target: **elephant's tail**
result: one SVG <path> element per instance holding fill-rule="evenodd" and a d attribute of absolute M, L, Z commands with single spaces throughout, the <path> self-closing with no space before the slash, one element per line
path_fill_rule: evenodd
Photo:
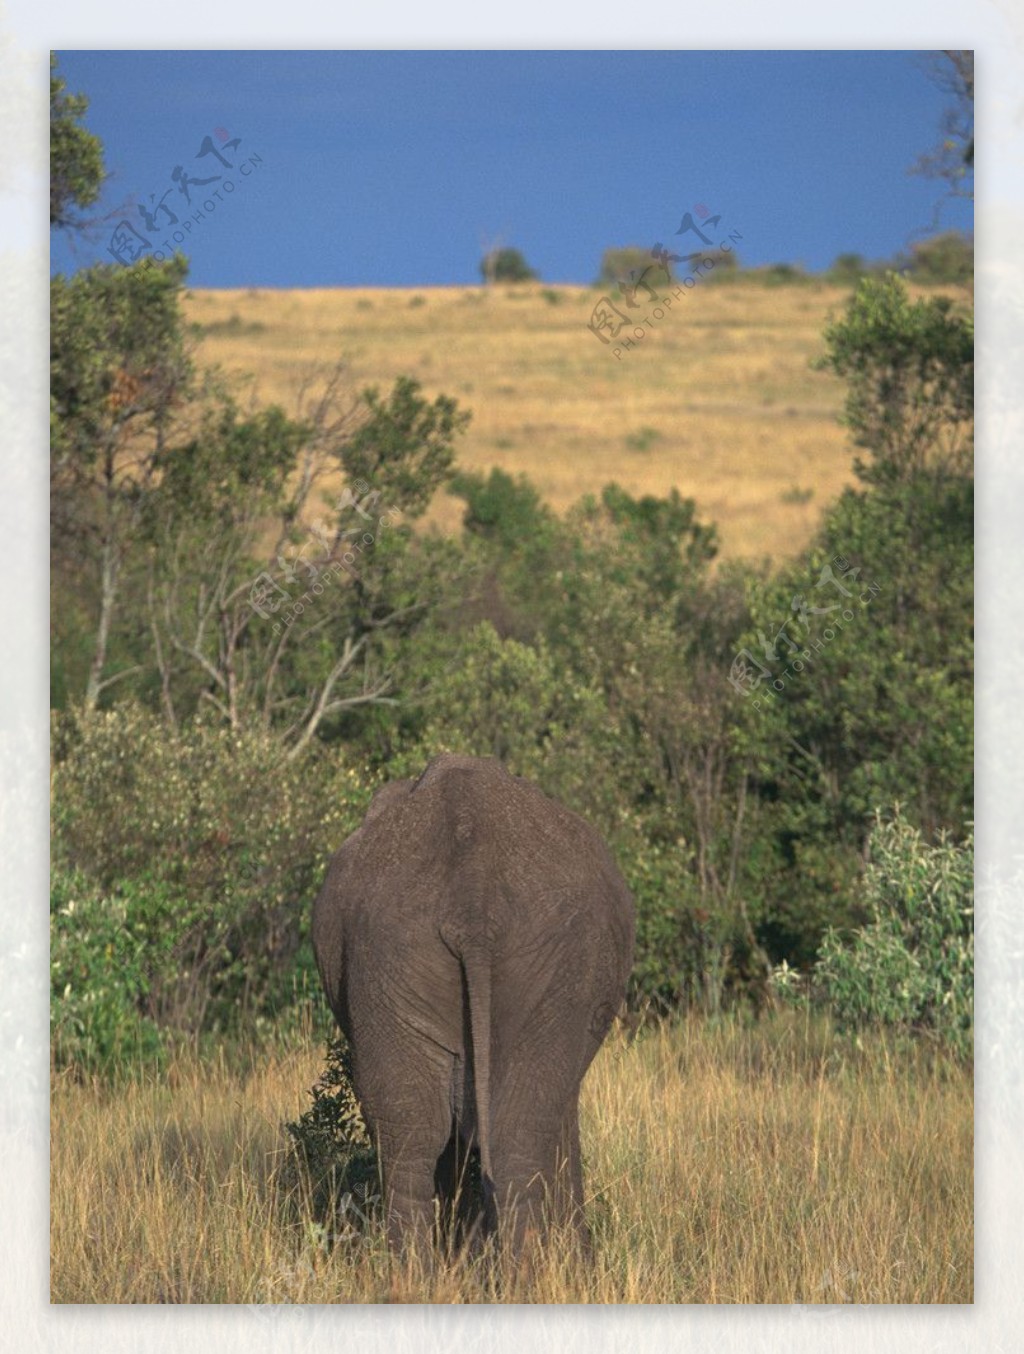
<path fill-rule="evenodd" d="M 484 1221 L 487 1230 L 491 1230 L 496 1220 L 494 1199 L 495 1191 L 490 1139 L 491 1119 L 491 1069 L 490 1064 L 491 1042 L 491 969 L 488 955 L 463 955 L 463 965 L 467 984 L 478 1146 L 480 1154 Z"/>

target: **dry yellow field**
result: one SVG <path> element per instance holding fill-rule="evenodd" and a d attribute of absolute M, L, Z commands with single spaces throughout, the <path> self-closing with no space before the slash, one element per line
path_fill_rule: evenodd
<path fill-rule="evenodd" d="M 200 357 L 234 375 L 250 375 L 256 399 L 293 409 L 297 391 L 312 370 L 344 360 L 355 392 L 372 383 L 387 389 L 399 374 L 417 378 L 428 395 L 448 394 L 474 415 L 457 453 L 461 467 L 485 471 L 494 466 L 528 475 L 558 511 L 614 479 L 629 492 L 663 494 L 673 487 L 696 499 L 701 517 L 719 524 L 724 555 L 749 558 L 788 556 L 806 544 L 825 506 L 852 477 L 852 444 L 837 420 L 844 389 L 835 377 L 811 370 L 810 361 L 823 351 L 821 334 L 829 315 L 841 312 L 849 292 L 821 284 L 773 287 L 743 281 L 728 285 L 700 282 L 648 327 L 647 336 L 618 357 L 587 328 L 599 292 L 576 286 L 469 287 L 404 289 L 198 291 L 189 294 L 188 317 L 204 328 Z M 429 519 L 447 531 L 458 526 L 462 504 L 442 494 Z"/>
<path fill-rule="evenodd" d="M 620 1029 L 606 1042 L 585 1082 L 580 1114 L 589 1212 L 595 1235 L 595 1268 L 583 1271 L 557 1244 L 526 1287 L 516 1283 L 496 1295 L 474 1269 L 403 1275 L 389 1266 L 379 1220 L 363 1235 L 315 1214 L 289 1160 L 283 1121 L 298 1118 L 322 1064 L 322 1047 L 312 1038 L 235 1066 L 184 1055 L 165 1072 L 113 1087 L 54 1079 L 51 1098 L 51 1300 L 58 1303 L 277 1303 L 531 1301 L 568 1303 L 970 1303 L 973 1299 L 973 1103 L 971 1070 L 923 1049 L 898 1049 L 868 1034 L 860 1047 L 837 1040 L 826 1022 L 780 1012 L 752 1028 L 699 1020 L 667 1022 L 629 1042 Z"/>

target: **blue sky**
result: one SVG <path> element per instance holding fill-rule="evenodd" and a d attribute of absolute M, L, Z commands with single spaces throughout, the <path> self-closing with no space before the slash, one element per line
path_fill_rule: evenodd
<path fill-rule="evenodd" d="M 888 258 L 930 229 L 943 185 L 906 173 L 918 155 L 938 143 L 945 97 L 928 78 L 921 55 L 912 52 L 404 51 L 79 51 L 59 54 L 69 89 L 90 97 L 86 123 L 104 142 L 109 179 L 100 207 L 110 223 L 88 240 L 53 240 L 52 267 L 65 270 L 104 259 L 115 222 L 127 218 L 157 248 L 172 237 L 168 208 L 181 220 L 214 202 L 181 246 L 191 259 L 190 281 L 198 287 L 427 286 L 477 282 L 485 242 L 517 246 L 546 281 L 591 282 L 609 245 L 675 245 L 682 214 L 700 203 L 721 216 L 721 229 L 741 232 L 740 259 L 751 266 L 787 260 L 820 270 L 843 251 Z M 939 228 L 973 229 L 969 203 L 944 206 Z M 138 215 L 141 202 L 161 225 L 154 234 Z M 188 209 L 178 184 L 184 176 L 193 202 Z"/>

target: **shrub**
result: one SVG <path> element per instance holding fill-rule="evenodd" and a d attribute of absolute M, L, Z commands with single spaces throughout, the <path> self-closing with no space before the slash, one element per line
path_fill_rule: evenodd
<path fill-rule="evenodd" d="M 276 740 L 266 733 L 239 733 L 197 722 L 175 731 L 138 707 L 127 704 L 84 720 L 71 716 L 58 720 L 55 733 L 53 851 L 56 868 L 83 875 L 101 895 L 121 898 L 132 933 L 155 952 L 167 951 L 168 962 L 156 965 L 148 982 L 145 1007 L 154 1021 L 192 1030 L 229 1027 L 243 1014 L 271 1013 L 292 997 L 297 962 L 311 967 L 308 943 L 310 905 L 332 852 L 359 823 L 371 793 L 364 776 L 323 748 L 301 759 L 287 760 Z"/>
<path fill-rule="evenodd" d="M 919 832 L 904 821 L 898 812 L 892 822 L 878 822 L 870 840 L 870 861 L 863 879 L 863 898 L 871 919 L 847 941 L 831 928 L 826 934 L 814 976 L 841 1025 L 856 1027 L 875 1022 L 906 1031 L 924 1033 L 966 1056 L 972 1049 L 974 948 L 973 839 L 958 847 L 944 833 L 933 847 L 924 842 Z"/>
<path fill-rule="evenodd" d="M 826 275 L 827 280 L 837 285 L 848 286 L 855 286 L 867 272 L 868 267 L 862 254 L 851 252 L 838 254 Z"/>
<path fill-rule="evenodd" d="M 645 296 L 649 290 L 663 287 L 674 280 L 671 262 L 660 263 L 649 250 L 636 245 L 607 249 L 602 256 L 600 272 L 596 284 L 602 288 L 613 289 L 617 286 L 623 289 L 644 288 Z"/>
<path fill-rule="evenodd" d="M 503 247 L 489 252 L 482 260 L 480 266 L 481 275 L 485 283 L 494 283 L 498 282 L 515 283 L 537 280 L 538 275 L 527 263 L 522 253 L 517 248 Z"/>
<path fill-rule="evenodd" d="M 809 279 L 808 275 L 801 266 L 788 263 L 782 262 L 747 271 L 747 275 L 759 281 L 768 286 L 781 286 L 806 283 Z"/>
<path fill-rule="evenodd" d="M 143 910 L 134 906 L 139 898 L 131 891 L 105 894 L 81 873 L 55 870 L 50 888 L 51 1055 L 56 1068 L 75 1067 L 80 1073 L 107 1072 L 126 1061 L 159 1059 L 164 1049 L 159 1027 L 144 1011 L 155 982 L 159 983 L 170 957 L 168 948 L 155 945 L 147 921 L 155 914 L 174 916 L 173 900 L 159 890 L 149 895 Z"/>
<path fill-rule="evenodd" d="M 534 485 L 522 474 L 515 478 L 495 466 L 486 480 L 480 472 L 460 471 L 453 476 L 448 486 L 448 493 L 465 500 L 466 508 L 463 518 L 463 525 L 467 531 L 500 545 L 503 551 L 509 553 L 518 545 L 523 547 L 548 528 L 551 516 Z"/>
<path fill-rule="evenodd" d="M 957 231 L 949 231 L 915 243 L 911 248 L 911 255 L 907 270 L 912 280 L 924 284 L 963 284 L 972 282 L 974 274 L 974 255 L 973 240 Z"/>
<path fill-rule="evenodd" d="M 314 1218 L 350 1233 L 362 1231 L 368 1221 L 380 1215 L 380 1182 L 378 1161 L 353 1090 L 350 1050 L 343 1036 L 328 1040 L 326 1067 L 310 1091 L 311 1105 L 297 1120 L 285 1123 L 295 1156 L 295 1163 L 308 1192 Z"/>
<path fill-rule="evenodd" d="M 693 269 L 698 269 L 704 278 L 711 280 L 736 277 L 740 271 L 740 262 L 739 257 L 734 248 L 709 247 L 698 251 L 693 257 Z"/>

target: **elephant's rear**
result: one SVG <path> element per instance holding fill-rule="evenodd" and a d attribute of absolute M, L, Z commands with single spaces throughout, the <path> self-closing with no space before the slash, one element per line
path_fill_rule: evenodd
<path fill-rule="evenodd" d="M 410 1100 L 408 1084 L 390 1090 L 371 1065 L 385 1053 L 400 1067 L 403 1045 L 411 1057 L 407 1079 L 427 1087 L 425 1068 L 450 1079 L 440 1101 L 479 1145 L 486 1191 L 492 1188 L 500 1206 L 515 1197 L 532 1205 L 564 1177 L 577 1212 L 581 1203 L 577 1102 L 580 1082 L 623 1000 L 632 960 L 634 917 L 630 894 L 600 836 L 581 819 L 493 761 L 445 756 L 432 761 L 421 777 L 376 800 L 362 828 L 338 851 L 314 908 L 312 941 L 331 1008 L 353 1043 L 356 1067 L 376 1118 L 398 1131 Z M 392 1032 L 378 1039 L 382 1020 Z"/>

